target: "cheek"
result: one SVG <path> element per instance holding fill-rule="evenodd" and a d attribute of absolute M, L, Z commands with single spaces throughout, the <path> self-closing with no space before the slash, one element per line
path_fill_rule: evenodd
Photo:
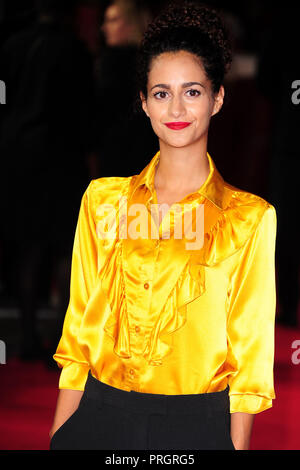
<path fill-rule="evenodd" d="M 200 125 L 202 122 L 203 124 L 209 122 L 210 120 L 213 109 L 213 104 L 209 101 L 208 100 L 193 108 L 193 114 Z"/>
<path fill-rule="evenodd" d="M 165 113 L 164 112 L 162 107 L 151 106 L 149 103 L 147 109 L 149 117 L 153 126 L 157 126 L 166 121 L 167 120 L 164 116 L 167 114 Z"/>
<path fill-rule="evenodd" d="M 120 34 L 118 35 L 122 34 L 124 27 L 123 28 L 123 23 L 121 22 L 116 22 L 114 25 L 114 33 L 116 34 Z"/>
<path fill-rule="evenodd" d="M 150 100 L 148 99 L 147 103 L 147 107 L 149 115 L 155 119 L 159 116 L 161 115 L 162 107 L 160 106 L 151 99 Z"/>

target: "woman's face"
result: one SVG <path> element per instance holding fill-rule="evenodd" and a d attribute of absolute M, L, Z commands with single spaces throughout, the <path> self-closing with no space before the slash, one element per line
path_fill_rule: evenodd
<path fill-rule="evenodd" d="M 127 22 L 125 17 L 121 9 L 118 5 L 112 5 L 107 8 L 105 12 L 103 26 L 102 24 L 101 28 L 104 34 L 107 45 L 112 46 L 116 46 L 126 44 L 129 40 L 132 34 L 132 26 Z"/>
<path fill-rule="evenodd" d="M 147 101 L 141 92 L 140 94 L 143 109 L 150 119 L 154 131 L 160 140 L 171 146 L 184 147 L 207 138 L 210 118 L 220 110 L 223 103 L 224 90 L 223 86 L 214 97 L 212 90 L 211 83 L 207 78 L 203 67 L 198 58 L 186 51 L 163 53 L 154 59 L 148 76 Z M 190 122 L 188 126 L 179 130 L 174 130 L 165 125 L 171 122 Z"/>

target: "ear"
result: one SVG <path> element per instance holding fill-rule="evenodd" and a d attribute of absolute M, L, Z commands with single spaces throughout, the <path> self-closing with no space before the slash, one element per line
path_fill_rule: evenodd
<path fill-rule="evenodd" d="M 215 96 L 214 101 L 214 105 L 213 109 L 212 116 L 218 113 L 222 107 L 224 99 L 225 91 L 223 86 L 221 86 L 219 91 Z"/>
<path fill-rule="evenodd" d="M 140 96 L 142 107 L 147 116 L 149 117 L 148 111 L 146 98 L 145 98 L 144 94 L 140 91 Z"/>

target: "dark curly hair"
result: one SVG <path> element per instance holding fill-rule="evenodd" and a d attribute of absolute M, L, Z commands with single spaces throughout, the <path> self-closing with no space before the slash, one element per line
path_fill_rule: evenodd
<path fill-rule="evenodd" d="M 140 90 L 147 99 L 147 92 L 148 74 L 150 70 L 152 60 L 164 52 L 175 52 L 184 50 L 192 53 L 201 60 L 208 79 L 211 81 L 213 93 L 217 93 L 231 64 L 232 58 L 232 53 L 230 37 L 219 14 L 214 9 L 191 0 L 185 0 L 179 2 L 172 0 L 164 9 L 148 26 L 141 43 L 137 54 L 135 82 L 136 88 L 136 95 L 133 108 L 135 112 L 141 111 Z"/>

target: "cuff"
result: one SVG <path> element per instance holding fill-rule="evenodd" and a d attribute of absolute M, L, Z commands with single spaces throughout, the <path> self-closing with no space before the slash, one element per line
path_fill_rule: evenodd
<path fill-rule="evenodd" d="M 261 412 L 272 407 L 272 398 L 268 398 L 261 396 L 257 395 L 243 394 L 231 394 L 230 397 L 230 413 L 240 412 L 252 414 L 260 413 Z"/>
<path fill-rule="evenodd" d="M 90 367 L 88 364 L 77 363 L 75 362 L 71 362 L 63 366 L 60 376 L 59 383 L 59 389 L 67 389 L 84 391 L 85 385 Z"/>

